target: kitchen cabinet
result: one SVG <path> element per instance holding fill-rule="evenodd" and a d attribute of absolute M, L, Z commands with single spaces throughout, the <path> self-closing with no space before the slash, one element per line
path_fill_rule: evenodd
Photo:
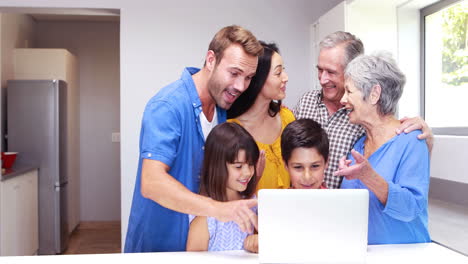
<path fill-rule="evenodd" d="M 10 178 L 0 180 L 0 256 L 15 256 L 36 255 L 39 247 L 38 232 L 38 172 L 36 168 Z"/>
<path fill-rule="evenodd" d="M 55 79 L 64 80 L 67 84 L 67 154 L 66 152 L 67 162 L 68 192 L 67 196 L 68 212 L 68 231 L 71 233 L 79 223 L 80 219 L 80 133 L 79 98 L 79 89 L 78 60 L 75 55 L 64 49 L 23 48 L 14 50 L 14 80 L 46 80 Z"/>

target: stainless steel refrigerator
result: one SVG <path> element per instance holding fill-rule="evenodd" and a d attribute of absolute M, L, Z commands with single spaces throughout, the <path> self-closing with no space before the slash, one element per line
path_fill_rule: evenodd
<path fill-rule="evenodd" d="M 67 84 L 60 80 L 9 80 L 7 84 L 7 150 L 19 152 L 16 163 L 35 164 L 39 165 L 38 182 L 39 188 L 38 192 L 39 210 L 39 255 L 62 253 L 66 249 L 68 241 L 67 204 L 67 184 L 68 180 L 66 164 L 67 146 L 66 142 L 67 128 L 67 107 L 66 103 L 67 97 Z"/>

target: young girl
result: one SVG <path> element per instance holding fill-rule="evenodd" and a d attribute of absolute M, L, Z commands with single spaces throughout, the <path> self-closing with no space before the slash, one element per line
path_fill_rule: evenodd
<path fill-rule="evenodd" d="M 200 193 L 215 200 L 222 201 L 228 201 L 253 198 L 256 188 L 256 164 L 259 158 L 259 150 L 252 136 L 243 128 L 239 125 L 234 123 L 223 123 L 216 126 L 210 133 L 207 138 L 205 145 L 205 153 L 200 182 Z M 205 251 L 238 250 L 243 249 L 244 240 L 249 234 L 241 231 L 236 222 L 221 222 L 212 217 L 198 216 L 193 219 L 190 225 L 186 248 L 189 251 Z"/>

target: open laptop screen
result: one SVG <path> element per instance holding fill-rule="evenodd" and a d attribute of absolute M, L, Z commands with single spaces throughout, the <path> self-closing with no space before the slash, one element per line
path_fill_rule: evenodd
<path fill-rule="evenodd" d="M 365 189 L 320 189 L 316 190 L 280 189 L 263 189 L 258 192 L 259 263 L 334 263 L 338 262 L 355 263 L 365 263 L 367 246 L 369 192 Z"/>

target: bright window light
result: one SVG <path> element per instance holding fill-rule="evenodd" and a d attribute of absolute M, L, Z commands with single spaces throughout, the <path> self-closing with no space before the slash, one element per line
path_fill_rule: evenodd
<path fill-rule="evenodd" d="M 424 20 L 425 24 L 425 71 L 424 75 L 425 91 L 425 120 L 432 127 L 468 127 L 468 47 L 468 0 L 464 0 L 457 2 L 429 15 L 425 16 Z"/>

